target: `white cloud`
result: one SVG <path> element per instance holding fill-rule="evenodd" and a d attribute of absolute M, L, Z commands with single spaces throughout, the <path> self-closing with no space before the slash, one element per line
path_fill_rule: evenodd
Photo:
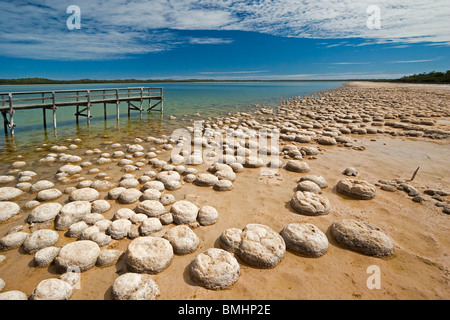
<path fill-rule="evenodd" d="M 324 39 L 339 39 L 360 38 L 364 41 L 359 45 L 368 45 L 376 43 L 390 43 L 398 45 L 404 45 L 412 43 L 424 43 L 450 46 L 450 7 L 447 0 L 359 0 L 269 0 L 251 1 L 227 0 L 77 0 L 76 4 L 81 8 L 81 29 L 69 32 L 66 27 L 66 7 L 74 1 L 34 0 L 20 0 L 10 1 L 0 0 L 0 9 L 4 18 L 0 20 L 0 51 L 3 55 L 41 59 L 105 59 L 126 57 L 128 55 L 167 50 L 181 44 L 224 44 L 231 43 L 232 39 L 213 38 L 182 38 L 177 31 L 186 30 L 230 30 L 249 31 L 279 36 Z M 366 10 L 369 5 L 376 5 L 380 7 L 381 28 L 371 30 L 366 25 L 368 17 Z M 354 45 L 341 42 L 340 45 Z M 331 43 L 328 47 L 338 46 Z"/>
<path fill-rule="evenodd" d="M 338 62 L 334 63 L 331 64 L 335 65 L 359 65 L 368 64 L 371 62 Z"/>
<path fill-rule="evenodd" d="M 209 38 L 205 37 L 203 38 L 189 38 L 189 43 L 194 44 L 228 44 L 233 42 L 233 39 L 217 38 Z"/>
<path fill-rule="evenodd" d="M 408 60 L 394 61 L 389 62 L 391 63 L 415 63 L 430 62 L 440 60 L 438 59 L 423 59 L 421 60 Z"/>

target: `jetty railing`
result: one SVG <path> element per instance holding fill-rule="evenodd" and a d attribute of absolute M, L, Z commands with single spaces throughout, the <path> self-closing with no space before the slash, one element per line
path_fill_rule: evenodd
<path fill-rule="evenodd" d="M 148 101 L 148 106 L 147 111 L 159 111 L 163 114 L 163 88 L 139 87 L 129 87 L 125 88 L 85 89 L 45 91 L 15 92 L 4 93 L 0 92 L 0 111 L 3 115 L 5 135 L 9 129 L 12 135 L 16 125 L 14 122 L 14 114 L 16 110 L 42 109 L 44 129 L 47 127 L 46 110 L 52 110 L 53 114 L 53 129 L 57 129 L 56 112 L 59 107 L 75 106 L 76 110 L 75 114 L 77 124 L 80 116 L 86 117 L 89 125 L 91 117 L 91 108 L 97 104 L 103 104 L 104 110 L 104 117 L 107 118 L 107 104 L 111 103 L 116 105 L 116 118 L 119 119 L 120 112 L 119 108 L 120 102 L 127 102 L 128 106 L 128 117 L 130 114 L 131 110 L 137 110 L 142 114 L 144 107 L 144 102 Z M 152 103 L 154 99 L 157 103 Z"/>

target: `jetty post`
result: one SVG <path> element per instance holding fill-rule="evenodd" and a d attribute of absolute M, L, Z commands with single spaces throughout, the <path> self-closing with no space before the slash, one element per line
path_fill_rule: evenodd
<path fill-rule="evenodd" d="M 103 104 L 103 111 L 104 119 L 107 120 L 107 103 L 116 103 L 116 119 L 119 120 L 120 114 L 119 106 L 122 101 L 128 103 L 128 115 L 131 116 L 131 110 L 137 110 L 142 117 L 144 101 L 149 100 L 149 106 L 148 111 L 154 110 L 163 113 L 163 88 L 135 87 L 127 88 L 88 89 L 41 91 L 37 91 L 0 93 L 1 103 L 0 108 L 3 118 L 5 135 L 9 132 L 14 135 L 16 125 L 14 121 L 15 112 L 19 109 L 20 112 L 32 109 L 42 109 L 44 131 L 47 127 L 47 116 L 46 112 L 48 109 L 52 110 L 53 120 L 53 127 L 56 132 L 57 126 L 57 119 L 56 115 L 58 108 L 64 107 L 75 106 L 76 110 L 75 116 L 77 125 L 79 121 L 79 116 L 86 116 L 88 126 L 91 120 L 91 109 L 94 105 Z M 156 104 L 152 104 L 152 100 L 156 100 Z M 154 108 L 159 105 L 159 110 Z"/>

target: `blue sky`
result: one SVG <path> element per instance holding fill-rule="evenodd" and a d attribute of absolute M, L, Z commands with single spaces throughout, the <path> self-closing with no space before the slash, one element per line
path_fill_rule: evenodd
<path fill-rule="evenodd" d="M 118 0 L 100 1 L 74 0 L 6 1 L 0 0 L 0 78 L 44 77 L 54 79 L 123 79 L 127 78 L 146 79 L 257 79 L 261 80 L 282 79 L 346 79 L 395 78 L 409 74 L 450 69 L 450 5 L 448 0 L 380 1 L 321 0 L 311 1 L 294 0 L 248 1 L 220 0 Z M 69 5 L 77 5 L 80 9 L 81 29 L 69 30 L 66 23 L 71 14 L 66 12 Z M 377 18 L 380 23 L 379 28 L 373 28 L 373 23 Z M 375 5 L 380 14 L 368 8 Z"/>

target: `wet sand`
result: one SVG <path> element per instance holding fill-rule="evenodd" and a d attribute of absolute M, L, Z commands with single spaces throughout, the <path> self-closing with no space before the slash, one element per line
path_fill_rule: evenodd
<path fill-rule="evenodd" d="M 176 200 L 186 199 L 200 206 L 208 204 L 215 207 L 219 213 L 219 220 L 211 226 L 199 226 L 193 229 L 201 241 L 195 252 L 183 256 L 175 255 L 169 267 L 160 273 L 152 276 L 160 288 L 159 300 L 212 299 L 287 300 L 308 299 L 449 299 L 450 240 L 448 236 L 450 229 L 449 218 L 430 196 L 423 194 L 426 189 L 450 190 L 449 178 L 450 138 L 441 139 L 377 133 L 373 134 L 344 134 L 352 140 L 353 147 L 319 145 L 314 140 L 309 144 L 280 140 L 280 149 L 285 145 L 315 145 L 321 150 L 315 159 L 304 158 L 311 168 L 308 174 L 322 175 L 328 183 L 322 194 L 329 199 L 332 208 L 327 215 L 314 217 L 298 214 L 290 207 L 289 202 L 296 189 L 297 181 L 306 173 L 294 173 L 281 168 L 274 175 L 262 175 L 260 168 L 247 168 L 238 174 L 231 191 L 221 192 L 187 183 L 180 189 L 166 192 L 174 195 Z M 295 222 L 310 222 L 325 232 L 329 241 L 328 251 L 320 258 L 307 258 L 287 251 L 282 261 L 274 269 L 259 269 L 249 266 L 237 257 L 241 268 L 239 280 L 230 288 L 223 290 L 208 290 L 193 282 L 189 273 L 189 263 L 200 253 L 211 247 L 220 248 L 219 236 L 227 228 L 244 228 L 247 223 L 263 223 L 279 233 L 287 224 Z M 375 258 L 351 251 L 338 245 L 331 235 L 329 229 L 334 220 L 352 218 L 368 221 L 383 229 L 394 242 L 394 255 L 387 258 Z M 21 248 L 1 252 L 7 259 L 0 266 L 0 277 L 7 283 L 2 292 L 17 289 L 29 295 L 41 280 L 60 277 L 53 265 L 47 268 L 34 268 L 33 255 L 25 254 Z M 409 180 L 416 168 L 421 167 L 411 184 L 419 190 L 424 199 L 421 203 L 415 202 L 402 190 L 385 191 L 377 187 L 377 194 L 373 200 L 355 200 L 337 193 L 335 187 L 339 179 L 347 178 L 341 172 L 348 167 L 356 167 L 359 172 L 358 178 L 375 184 L 381 179 Z M 74 290 L 71 300 L 95 300 L 112 299 L 111 286 L 116 278 L 127 271 L 123 256 L 114 266 L 103 268 L 95 267 L 82 273 L 80 288 Z M 387 111 L 393 106 L 386 98 L 392 88 L 401 92 L 400 102 L 406 93 L 414 97 L 411 101 L 421 101 L 425 105 L 430 95 L 450 102 L 449 86 L 413 86 L 376 83 L 350 83 L 351 89 L 379 91 Z M 29 225 L 25 221 L 30 212 L 22 209 L 18 215 L 0 226 L 0 237 L 4 236 L 12 227 L 24 224 L 26 231 L 53 227 L 53 222 Z M 35 165 L 39 161 L 35 158 L 33 166 L 30 155 L 29 164 L 20 170 L 35 170 L 39 179 L 50 179 L 62 164 Z M 367 267 L 377 265 L 381 271 L 381 288 L 369 290 L 366 284 L 368 278 Z M 117 181 L 124 174 L 114 161 L 110 164 L 96 166 Z M 448 102 L 445 106 L 441 106 L 448 115 L 431 117 L 437 122 L 432 127 L 449 132 Z M 119 208 L 126 207 L 133 209 L 137 204 L 123 205 L 109 200 L 113 207 L 102 215 L 109 220 Z M 126 250 L 132 239 L 113 240 L 106 248 Z M 79 149 L 70 150 L 70 154 L 80 154 L 85 162 L 97 159 L 98 155 L 87 156 L 82 153 L 87 149 L 81 145 Z M 26 192 L 17 202 L 21 207 L 35 196 Z M 56 247 L 76 240 L 64 237 L 64 232 L 59 231 L 60 237 Z M 170 150 L 158 154 L 158 159 L 169 160 Z M 62 191 L 73 184 L 56 183 L 56 187 Z M 69 196 L 65 194 L 53 202 L 66 203 Z M 97 147 L 106 152 L 112 152 L 108 143 Z M 194 166 L 199 172 L 206 172 L 209 165 Z M 147 164 L 136 175 L 155 168 Z M 174 224 L 165 226 L 156 236 L 161 236 Z M 399 121 L 384 119 L 385 124 L 378 129 L 395 130 L 386 126 L 386 121 Z M 285 101 L 286 106 L 295 106 L 296 101 Z M 82 176 L 93 179 L 84 168 Z M 143 147 L 149 148 L 153 143 L 142 142 Z M 443 202 L 449 204 L 449 196 L 444 196 Z M 336 95 L 336 91 L 332 90 L 324 95 Z M 283 163 L 290 159 L 280 156 Z M 101 191 L 102 199 L 108 193 Z M 15 186 L 16 181 L 6 186 Z M 363 146 L 360 150 L 353 148 Z"/>

